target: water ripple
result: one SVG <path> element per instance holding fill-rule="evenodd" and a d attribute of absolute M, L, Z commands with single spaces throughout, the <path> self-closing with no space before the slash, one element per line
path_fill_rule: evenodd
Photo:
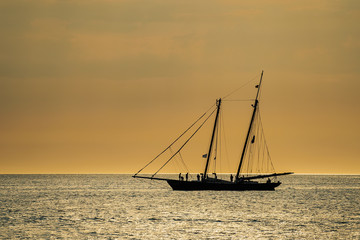
<path fill-rule="evenodd" d="M 0 175 L 0 238 L 5 239 L 360 239 L 360 176 L 307 176 L 295 175 L 284 178 L 284 183 L 274 192 L 173 192 L 165 182 L 137 181 L 126 175 Z"/>

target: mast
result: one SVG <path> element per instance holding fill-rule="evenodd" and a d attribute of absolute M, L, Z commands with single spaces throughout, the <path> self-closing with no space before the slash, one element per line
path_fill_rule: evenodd
<path fill-rule="evenodd" d="M 218 122 L 218 118 L 220 110 L 221 100 L 221 98 L 219 98 L 216 102 L 217 106 L 217 110 L 215 119 L 214 126 L 210 143 L 209 150 L 207 155 L 207 159 L 205 169 L 203 174 L 204 178 L 205 180 L 208 169 L 210 158 L 210 157 L 212 150 L 213 143 L 217 126 Z"/>
<path fill-rule="evenodd" d="M 239 179 L 239 176 L 242 165 L 244 158 L 247 146 L 251 131 L 255 116 L 257 110 L 258 102 L 258 98 L 261 86 L 263 74 L 263 71 L 262 71 L 260 79 L 259 85 L 255 86 L 258 88 L 254 104 L 252 105 L 254 109 L 253 110 L 253 111 L 250 123 L 246 138 L 243 149 L 240 161 L 236 175 L 235 180 Z"/>

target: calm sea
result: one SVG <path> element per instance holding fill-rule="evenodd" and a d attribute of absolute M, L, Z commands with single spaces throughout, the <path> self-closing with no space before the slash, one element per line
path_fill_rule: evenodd
<path fill-rule="evenodd" d="M 273 192 L 219 192 L 213 191 L 191 192 L 175 192 L 164 182 L 134 179 L 129 175 L 0 175 L 0 238 L 5 239 L 360 239 L 360 175 L 345 176 L 341 175 L 295 175 L 278 178 L 284 183 Z"/>

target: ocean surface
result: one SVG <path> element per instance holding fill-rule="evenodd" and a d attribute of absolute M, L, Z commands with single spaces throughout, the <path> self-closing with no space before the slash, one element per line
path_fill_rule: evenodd
<path fill-rule="evenodd" d="M 172 191 L 166 182 L 134 179 L 129 175 L 0 175 L 0 239 L 7 239 L 360 239 L 360 175 L 298 175 L 284 176 L 278 179 L 283 182 L 275 191 L 265 192 L 222 192 L 212 191 L 184 192 Z"/>

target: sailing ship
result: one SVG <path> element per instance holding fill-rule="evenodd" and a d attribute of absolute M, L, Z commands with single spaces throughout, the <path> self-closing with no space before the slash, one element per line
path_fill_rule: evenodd
<path fill-rule="evenodd" d="M 244 161 L 249 161 L 254 152 L 251 149 L 255 142 L 256 134 L 260 131 L 255 127 L 255 123 L 259 121 L 259 97 L 263 76 L 263 72 L 262 70 L 259 82 L 255 87 L 257 88 L 256 96 L 252 105 L 253 108 L 250 121 L 241 154 L 240 160 L 236 171 L 230 174 L 228 179 L 220 179 L 216 173 L 209 174 L 209 167 L 212 155 L 216 161 L 217 142 L 219 127 L 219 117 L 222 104 L 222 97 L 216 100 L 216 107 L 213 111 L 185 142 L 175 153 L 171 152 L 171 156 L 155 173 L 150 176 L 139 175 L 141 171 L 142 171 L 156 160 L 161 155 L 168 150 L 186 133 L 201 119 L 207 114 L 205 113 L 182 134 L 163 151 L 135 174 L 132 176 L 135 178 L 139 178 L 165 181 L 170 185 L 173 190 L 191 191 L 210 190 L 240 191 L 255 190 L 273 190 L 281 184 L 281 182 L 276 180 L 277 176 L 292 174 L 294 172 L 284 172 L 280 173 L 272 172 L 262 173 L 258 172 L 257 174 L 247 172 L 243 172 L 245 168 Z M 202 173 L 198 173 L 196 179 L 192 180 L 188 180 L 188 173 L 186 173 L 186 181 L 180 173 L 179 175 L 179 179 L 175 179 L 156 176 L 160 170 L 178 155 L 181 157 L 180 153 L 183 148 L 198 131 L 214 112 L 216 113 L 214 123 L 211 134 L 210 142 L 207 153 L 202 156 L 206 159 L 205 167 Z M 264 150 L 268 155 L 269 152 L 265 143 L 266 150 Z"/>

